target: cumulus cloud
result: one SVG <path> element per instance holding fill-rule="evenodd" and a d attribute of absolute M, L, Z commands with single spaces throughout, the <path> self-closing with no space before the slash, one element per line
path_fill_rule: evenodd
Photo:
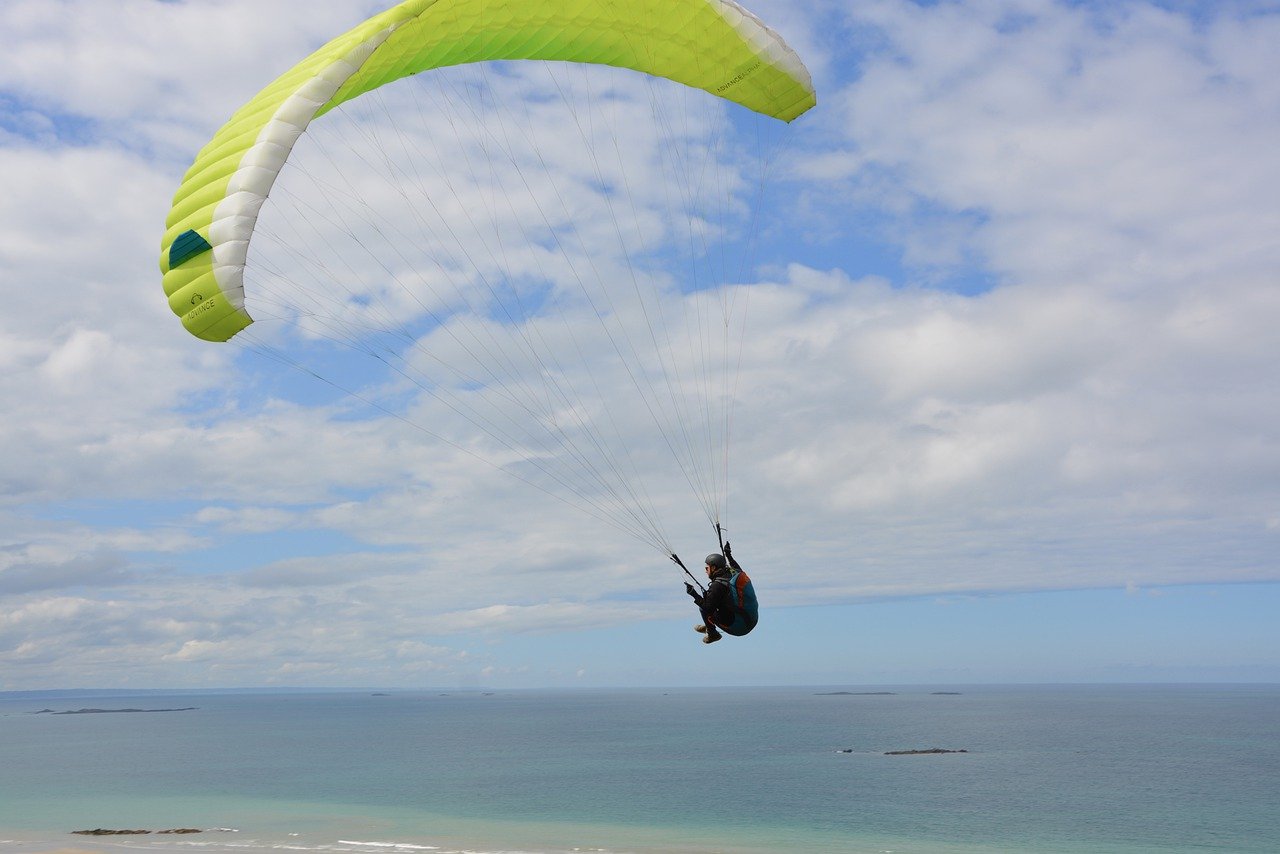
<path fill-rule="evenodd" d="M 763 264 L 716 293 L 746 321 L 730 450 L 729 534 L 772 607 L 963 592 L 1276 580 L 1280 401 L 1275 388 L 1280 148 L 1279 16 L 1247 4 L 1221 4 L 1194 15 L 1151 3 L 1075 4 L 1037 0 L 873 1 L 759 8 L 812 63 L 821 106 L 794 126 L 771 216 L 760 223 Z M 475 402 L 515 440 L 521 411 L 553 425 L 615 422 L 604 435 L 633 454 L 632 470 L 674 545 L 697 561 L 711 544 L 707 525 L 606 334 L 578 297 L 553 323 L 529 313 L 522 333 L 579 355 L 592 376 L 559 365 L 577 400 L 512 403 L 499 384 L 450 374 L 453 398 L 427 395 L 401 375 L 353 398 L 238 345 L 200 346 L 177 325 L 160 293 L 155 257 L 168 201 L 192 155 L 233 109 L 293 60 L 369 12 L 368 4 L 156 4 L 15 0 L 0 7 L 0 166 L 7 178 L 0 206 L 0 387 L 7 413 L 0 426 L 0 653 L 9 687 L 53 684 L 366 684 L 500 677 L 517 672 L 485 638 L 594 628 L 682 614 L 679 571 L 662 555 L 571 506 L 533 463 L 561 452 L 516 453 L 458 412 L 458 401 Z M 503 265 L 454 259 L 450 274 L 473 284 L 500 268 L 519 271 L 524 296 L 569 293 L 574 263 L 548 250 L 550 219 L 523 197 L 499 211 L 486 178 L 534 171 L 495 144 L 450 212 L 492 211 L 490 224 L 447 240 L 470 251 L 506 239 Z M 603 279 L 629 276 L 605 199 L 619 179 L 606 165 L 590 170 L 571 146 L 542 168 L 566 174 Z M 498 327 L 490 302 L 468 308 L 452 291 L 431 302 L 421 290 L 392 304 L 441 310 L 448 321 L 414 328 L 414 336 L 459 365 L 462 343 Z M 640 202 L 621 217 L 650 259 L 673 237 L 652 162 L 634 155 Z M 674 274 L 645 269 L 644 284 L 678 302 Z M 617 321 L 643 325 L 647 304 L 618 304 Z M 448 277 L 404 272 L 406 286 L 425 289 Z M 645 151 L 646 114 L 623 137 Z M 492 357 L 516 363 L 524 345 L 514 340 Z M 526 94 L 535 83 L 514 73 L 504 82 Z"/>
<path fill-rule="evenodd" d="M 119 555 L 99 554 L 95 555 L 79 555 L 65 562 L 51 563 L 33 560 L 0 559 L 0 595 L 13 595 L 80 587 L 97 587 L 118 585 L 134 580 Z"/>

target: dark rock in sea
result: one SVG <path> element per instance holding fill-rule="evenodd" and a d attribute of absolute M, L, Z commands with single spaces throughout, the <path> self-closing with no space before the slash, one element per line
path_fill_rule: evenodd
<path fill-rule="evenodd" d="M 851 754 L 854 752 L 852 748 L 845 748 L 843 749 L 837 749 L 836 752 L 843 754 Z"/>
<path fill-rule="evenodd" d="M 154 833 L 150 830 L 140 829 L 112 829 L 96 828 L 98 829 L 72 831 L 73 834 L 95 836 L 126 835 L 144 835 Z M 158 834 L 190 834 L 204 832 L 199 828 L 174 828 L 154 832 Z"/>
<path fill-rule="evenodd" d="M 961 695 L 961 692 L 945 691 L 930 692 L 934 696 L 957 696 Z"/>
<path fill-rule="evenodd" d="M 966 749 L 955 750 L 936 748 L 928 749 L 916 749 L 906 750 L 888 751 L 883 755 L 920 755 L 939 754 L 962 753 L 968 753 Z"/>

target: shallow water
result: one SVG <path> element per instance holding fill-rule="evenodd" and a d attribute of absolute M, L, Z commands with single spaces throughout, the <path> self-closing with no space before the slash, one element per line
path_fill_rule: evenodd
<path fill-rule="evenodd" d="M 435 846 L 442 850 L 774 851 L 927 852 L 1054 851 L 1069 852 L 1280 851 L 1280 825 L 1273 806 L 1280 787 L 1280 686 L 1074 686 L 851 689 L 892 694 L 828 694 L 833 688 L 515 692 L 120 695 L 112 697 L 0 696 L 0 852 L 56 847 L 128 849 L 308 850 L 376 854 Z M 91 828 L 206 828 L 196 836 L 83 838 L 67 832 Z M 138 714 L 30 714 L 42 708 L 187 708 L 195 710 Z M 944 755 L 884 756 L 884 751 L 935 747 L 968 751 Z"/>

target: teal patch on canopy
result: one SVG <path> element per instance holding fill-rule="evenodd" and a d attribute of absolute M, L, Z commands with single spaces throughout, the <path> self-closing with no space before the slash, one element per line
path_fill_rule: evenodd
<path fill-rule="evenodd" d="M 190 259 L 212 248 L 211 244 L 195 230 L 189 230 L 179 235 L 170 246 L 169 259 L 169 268 L 173 269 Z"/>

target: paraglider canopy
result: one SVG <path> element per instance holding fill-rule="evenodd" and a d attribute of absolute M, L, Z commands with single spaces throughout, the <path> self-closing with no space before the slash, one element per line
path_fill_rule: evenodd
<path fill-rule="evenodd" d="M 226 341 L 253 321 L 244 308 L 243 269 L 260 208 L 299 137 L 313 120 L 340 104 L 397 79 L 436 68 L 492 60 L 529 59 L 591 63 L 623 67 L 680 82 L 784 121 L 791 121 L 816 103 L 809 75 L 795 53 L 759 19 L 730 0 L 407 0 L 328 43 L 278 78 L 236 112 L 199 154 L 176 193 L 163 240 L 160 264 L 170 306 L 194 335 L 212 341 Z"/>

